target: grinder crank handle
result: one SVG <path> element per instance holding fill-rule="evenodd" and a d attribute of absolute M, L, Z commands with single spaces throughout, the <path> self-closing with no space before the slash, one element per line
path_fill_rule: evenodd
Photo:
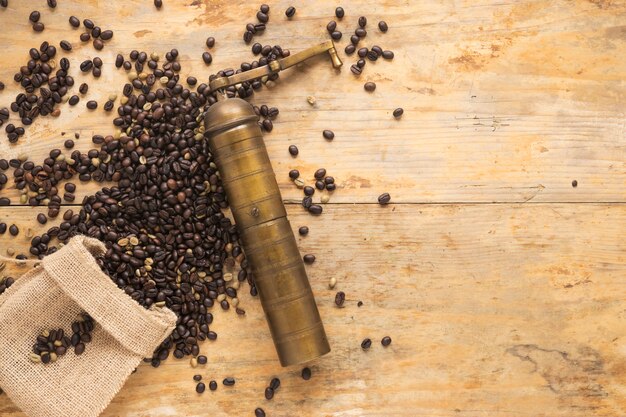
<path fill-rule="evenodd" d="M 298 64 L 314 56 L 328 52 L 334 68 L 338 68 L 342 66 L 342 62 L 338 56 L 333 40 L 329 40 L 284 58 L 282 58 L 269 62 L 268 65 L 258 67 L 248 71 L 235 74 L 231 76 L 219 77 L 214 79 L 209 82 L 209 88 L 211 92 L 248 81 L 271 75 L 280 71 Z"/>

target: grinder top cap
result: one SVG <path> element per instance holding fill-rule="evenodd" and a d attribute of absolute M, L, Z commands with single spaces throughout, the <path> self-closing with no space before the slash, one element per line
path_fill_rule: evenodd
<path fill-rule="evenodd" d="M 247 102 L 238 98 L 230 98 L 230 99 L 219 101 L 211 106 L 207 111 L 205 118 L 205 130 L 206 134 L 211 135 L 219 131 L 250 121 L 255 121 L 259 119 L 255 113 L 253 107 Z"/>

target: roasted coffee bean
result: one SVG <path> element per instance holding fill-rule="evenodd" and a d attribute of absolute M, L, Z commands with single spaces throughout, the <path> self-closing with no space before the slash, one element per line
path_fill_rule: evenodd
<path fill-rule="evenodd" d="M 206 388 L 204 383 L 200 382 L 196 385 L 196 392 L 200 394 L 203 393 L 204 393 L 205 389 Z"/>
<path fill-rule="evenodd" d="M 64 147 L 67 149 L 71 149 L 73 148 L 75 144 L 73 140 L 69 139 L 64 142 Z"/>
<path fill-rule="evenodd" d="M 252 46 L 251 50 L 254 55 L 259 55 L 257 54 L 261 53 L 263 47 L 262 46 L 260 43 L 256 43 Z"/>
<path fill-rule="evenodd" d="M 244 31 L 243 39 L 245 43 L 249 43 L 253 38 L 254 33 L 250 31 L 246 31 L 245 33 Z"/>
<path fill-rule="evenodd" d="M 373 92 L 376 88 L 376 84 L 373 82 L 366 82 L 364 85 L 364 87 L 365 91 L 369 92 Z"/>
<path fill-rule="evenodd" d="M 215 38 L 213 37 L 208 37 L 205 43 L 208 48 L 213 48 L 215 44 Z"/>
<path fill-rule="evenodd" d="M 285 14 L 288 17 L 286 18 L 291 18 L 295 15 L 296 11 L 295 7 L 291 6 L 286 9 Z"/>
<path fill-rule="evenodd" d="M 393 117 L 397 119 L 400 118 L 403 114 L 403 108 L 396 108 L 393 112 Z"/>
<path fill-rule="evenodd" d="M 378 198 L 378 203 L 381 205 L 385 205 L 389 203 L 391 198 L 389 193 L 382 193 Z"/>
<path fill-rule="evenodd" d="M 84 32 L 86 33 L 82 33 L 79 37 L 82 42 L 86 42 L 90 40 L 91 38 L 91 37 L 90 33 Z"/>
<path fill-rule="evenodd" d="M 207 363 L 207 357 L 203 355 L 199 355 L 197 359 L 198 360 L 198 364 L 203 365 Z"/>
<path fill-rule="evenodd" d="M 329 33 L 335 32 L 337 25 L 336 21 L 331 21 L 327 24 L 326 28 Z"/>
<path fill-rule="evenodd" d="M 154 0 L 154 6 L 158 9 L 160 9 L 161 8 L 163 4 L 162 0 Z"/>
<path fill-rule="evenodd" d="M 271 132 L 273 129 L 273 124 L 271 120 L 267 119 L 264 119 L 262 123 L 263 129 L 268 132 Z"/>
<path fill-rule="evenodd" d="M 342 307 L 345 301 L 345 293 L 342 291 L 340 291 L 336 293 L 335 298 L 335 303 L 338 307 Z"/>
<path fill-rule="evenodd" d="M 212 56 L 209 52 L 205 52 L 202 54 L 202 58 L 205 64 L 211 64 L 212 60 Z"/>
<path fill-rule="evenodd" d="M 267 23 L 269 19 L 269 16 L 266 14 L 260 11 L 258 11 L 256 16 L 259 22 L 263 23 Z"/>
<path fill-rule="evenodd" d="M 294 169 L 289 172 L 289 177 L 293 180 L 294 180 L 298 178 L 300 174 L 298 170 Z"/>
<path fill-rule="evenodd" d="M 84 19 L 83 22 L 84 27 L 91 30 L 92 29 L 96 26 L 95 25 L 93 21 L 89 19 Z"/>
<path fill-rule="evenodd" d="M 10 199 L 6 197 L 0 197 L 0 206 L 9 206 L 11 203 Z"/>
<path fill-rule="evenodd" d="M 98 105 L 97 101 L 93 100 L 91 100 L 86 103 L 86 107 L 91 110 L 97 109 Z"/>
<path fill-rule="evenodd" d="M 335 10 L 335 16 L 340 19 L 342 19 L 344 17 L 345 13 L 344 9 L 341 7 L 337 7 Z"/>
<path fill-rule="evenodd" d="M 374 50 L 370 50 L 367 54 L 366 58 L 373 62 L 377 60 L 379 56 Z"/>
<path fill-rule="evenodd" d="M 336 188 L 336 184 L 332 183 L 330 184 L 326 184 L 326 190 L 329 191 L 334 191 Z"/>
<path fill-rule="evenodd" d="M 93 66 L 93 61 L 91 60 L 84 60 L 80 65 L 80 70 L 83 72 L 87 72 L 91 70 Z"/>
<path fill-rule="evenodd" d="M 266 417 L 266 413 L 265 412 L 262 408 L 259 407 L 255 409 L 254 414 L 255 412 L 255 417 Z"/>
<path fill-rule="evenodd" d="M 271 400 L 274 396 L 274 390 L 270 387 L 266 387 L 265 390 L 265 394 L 264 392 L 265 397 L 267 400 Z"/>
<path fill-rule="evenodd" d="M 17 236 L 19 233 L 19 228 L 14 224 L 13 224 L 9 226 L 9 233 L 13 236 Z"/>
<path fill-rule="evenodd" d="M 378 57 L 382 55 L 383 51 L 381 47 L 377 45 L 375 45 L 371 47 L 371 51 L 373 51 L 377 56 Z"/>
<path fill-rule="evenodd" d="M 358 20 L 358 25 L 362 28 L 364 28 L 366 26 L 367 22 L 367 18 L 364 16 L 360 16 Z"/>
<path fill-rule="evenodd" d="M 0 159 L 0 169 L 3 170 L 7 170 L 9 168 L 9 164 L 7 160 L 5 159 Z"/>
<path fill-rule="evenodd" d="M 98 68 L 102 67 L 103 62 L 101 58 L 97 57 L 94 57 L 92 61 L 93 62 L 93 66 Z"/>
<path fill-rule="evenodd" d="M 368 48 L 364 47 L 358 50 L 357 53 L 360 58 L 365 58 L 367 55 L 369 51 Z"/>
<path fill-rule="evenodd" d="M 355 75 L 360 75 L 362 71 L 361 67 L 360 67 L 355 64 L 353 64 L 350 68 L 351 72 Z"/>
<path fill-rule="evenodd" d="M 270 9 L 270 6 L 266 4 L 262 4 L 260 7 L 260 11 L 266 14 L 269 13 Z"/>
<path fill-rule="evenodd" d="M 71 43 L 65 40 L 63 40 L 60 42 L 60 46 L 63 50 L 67 51 L 71 51 L 72 50 L 72 46 Z"/>
<path fill-rule="evenodd" d="M 361 348 L 364 350 L 368 350 L 371 346 L 371 339 L 367 338 L 365 338 L 361 343 Z"/>
<path fill-rule="evenodd" d="M 213 391 L 217 390 L 218 386 L 217 382 L 215 380 L 211 380 L 209 383 L 209 388 L 212 392 Z"/>
<path fill-rule="evenodd" d="M 107 100 L 104 105 L 103 108 L 107 112 L 112 110 L 114 106 L 114 102 L 111 100 Z"/>
<path fill-rule="evenodd" d="M 323 137 L 328 140 L 333 140 L 335 135 L 334 136 L 334 132 L 330 130 L 324 130 L 323 133 Z"/>
<path fill-rule="evenodd" d="M 342 37 L 342 32 L 338 31 L 335 31 L 331 33 L 331 38 L 336 41 L 341 39 Z"/>
<path fill-rule="evenodd" d="M 386 50 L 382 52 L 382 57 L 385 59 L 392 59 L 394 58 L 394 54 L 393 52 L 389 50 Z"/>
<path fill-rule="evenodd" d="M 96 50 L 102 50 L 104 46 L 104 44 L 100 39 L 96 39 L 93 41 L 93 45 Z"/>
<path fill-rule="evenodd" d="M 0 0 L 0 6 L 5 8 L 8 7 L 8 0 Z"/>
<path fill-rule="evenodd" d="M 301 226 L 299 229 L 299 234 L 302 236 L 304 236 L 308 234 L 309 232 L 309 228 L 306 226 Z"/>
<path fill-rule="evenodd" d="M 1 224 L 0 222 L 0 234 L 4 234 L 6 232 L 7 228 L 7 224 L 2 222 Z"/>
<path fill-rule="evenodd" d="M 231 377 L 228 377 L 223 380 L 223 385 L 227 386 L 231 386 L 235 385 L 235 379 Z"/>
<path fill-rule="evenodd" d="M 355 35 L 359 37 L 359 38 L 363 38 L 366 37 L 367 33 L 367 31 L 366 30 L 362 28 L 359 28 L 355 30 Z"/>
<path fill-rule="evenodd" d="M 378 26 L 378 27 L 381 32 L 387 32 L 388 30 L 388 26 L 386 22 L 384 21 L 379 21 Z"/>
<path fill-rule="evenodd" d="M 197 382 L 202 380 L 202 376 L 198 374 L 197 374 L 193 376 L 193 380 Z"/>
<path fill-rule="evenodd" d="M 311 254 L 306 254 L 305 256 L 304 254 L 303 260 L 306 264 L 310 264 L 314 263 L 316 258 L 315 255 Z"/>
<path fill-rule="evenodd" d="M 302 203 L 301 203 L 303 207 L 307 209 L 310 208 L 313 202 L 312 197 L 308 196 L 307 196 L 303 198 Z"/>
<path fill-rule="evenodd" d="M 41 22 L 36 22 L 38 23 L 34 23 L 32 27 L 35 32 L 41 32 L 45 29 L 45 25 Z"/>
<path fill-rule="evenodd" d="M 37 221 L 42 225 L 47 223 L 47 218 L 43 213 L 39 213 L 37 216 Z"/>
<path fill-rule="evenodd" d="M 388 336 L 386 336 L 382 338 L 381 342 L 382 346 L 386 347 L 390 345 L 392 341 L 392 339 Z"/>
<path fill-rule="evenodd" d="M 322 181 L 321 180 L 317 180 L 315 183 L 315 187 L 319 190 L 323 190 L 324 189 L 326 184 Z"/>
<path fill-rule="evenodd" d="M 118 53 L 116 57 L 115 64 L 116 68 L 121 68 L 124 62 L 124 58 L 123 55 L 119 54 Z"/>
<path fill-rule="evenodd" d="M 314 174 L 314 176 L 316 179 L 320 179 L 324 177 L 325 176 L 327 172 L 325 168 L 319 168 Z"/>
<path fill-rule="evenodd" d="M 87 93 L 89 88 L 88 84 L 84 83 L 82 83 L 79 87 L 79 91 L 81 94 L 85 94 Z"/>
<path fill-rule="evenodd" d="M 322 214 L 323 210 L 322 206 L 316 204 L 312 204 L 308 209 L 309 213 L 313 214 L 314 215 L 318 215 Z"/>
<path fill-rule="evenodd" d="M 78 18 L 75 16 L 70 16 L 69 21 L 70 25 L 75 28 L 77 28 L 80 26 L 80 22 Z"/>
<path fill-rule="evenodd" d="M 69 104 L 73 106 L 77 104 L 80 100 L 80 99 L 77 95 L 72 95 L 68 101 Z"/>
<path fill-rule="evenodd" d="M 315 189 L 313 187 L 309 186 L 305 186 L 303 189 L 305 195 L 307 196 L 311 196 L 315 193 Z"/>
<path fill-rule="evenodd" d="M 273 389 L 275 392 L 280 386 L 281 382 L 279 378 L 275 377 L 270 381 L 269 387 Z"/>
<path fill-rule="evenodd" d="M 297 156 L 299 154 L 299 150 L 297 146 L 295 145 L 290 145 L 288 149 L 289 153 L 293 156 Z"/>
<path fill-rule="evenodd" d="M 278 108 L 274 107 L 272 107 L 268 109 L 267 113 L 267 117 L 271 118 L 269 119 L 274 119 L 278 116 L 279 112 Z"/>
<path fill-rule="evenodd" d="M 39 21 L 40 19 L 40 12 L 38 11 L 32 11 L 29 16 L 29 20 L 33 23 L 35 23 Z"/>
<path fill-rule="evenodd" d="M 354 44 L 350 44 L 346 46 L 344 51 L 345 51 L 346 54 L 349 55 L 353 54 L 355 52 L 356 48 Z"/>
<path fill-rule="evenodd" d="M 309 380 L 311 377 L 311 369 L 308 367 L 306 367 L 302 369 L 301 373 L 301 377 L 305 380 Z"/>
<path fill-rule="evenodd" d="M 47 0 L 47 3 L 50 8 L 56 8 L 57 4 L 57 0 Z"/>
<path fill-rule="evenodd" d="M 112 30 L 104 30 L 106 31 L 102 31 L 99 37 L 103 40 L 109 40 L 113 37 L 114 33 Z"/>

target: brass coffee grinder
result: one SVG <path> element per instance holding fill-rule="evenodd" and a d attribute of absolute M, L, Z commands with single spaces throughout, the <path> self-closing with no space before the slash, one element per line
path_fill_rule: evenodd
<path fill-rule="evenodd" d="M 335 69 L 343 65 L 331 40 L 249 71 L 212 79 L 209 84 L 209 90 L 218 92 L 218 101 L 209 108 L 205 117 L 205 132 L 223 183 L 245 252 L 255 278 L 256 285 L 281 365 L 286 366 L 307 362 L 329 352 L 330 348 L 294 235 L 292 231 L 258 123 L 259 118 L 250 104 L 239 98 L 225 98 L 224 88 L 274 74 L 319 54 L 328 53 Z"/>

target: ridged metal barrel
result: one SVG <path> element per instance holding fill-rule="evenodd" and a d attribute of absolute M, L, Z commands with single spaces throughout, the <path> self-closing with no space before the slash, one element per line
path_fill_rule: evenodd
<path fill-rule="evenodd" d="M 217 102 L 210 107 L 205 117 L 205 130 L 214 159 L 219 171 L 248 261 L 254 275 L 257 288 L 281 365 L 286 366 L 307 362 L 329 352 L 330 348 L 299 250 L 291 228 L 258 123 L 258 117 L 249 103 L 236 97 Z"/>

